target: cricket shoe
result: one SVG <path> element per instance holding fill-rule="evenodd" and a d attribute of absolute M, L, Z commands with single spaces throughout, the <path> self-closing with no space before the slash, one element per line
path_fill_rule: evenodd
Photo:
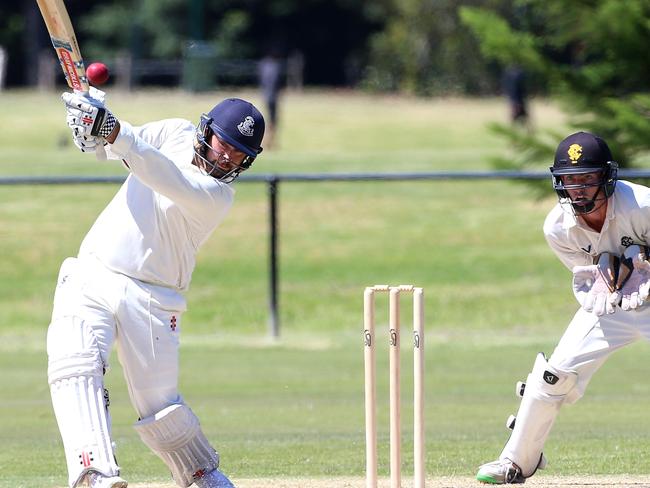
<path fill-rule="evenodd" d="M 218 469 L 214 469 L 214 470 L 208 473 L 197 479 L 196 478 L 195 484 L 197 488 L 235 488 L 231 481 L 220 471 Z"/>
<path fill-rule="evenodd" d="M 112 476 L 108 477 L 101 474 L 95 471 L 91 471 L 87 476 L 88 483 L 90 488 L 127 488 L 128 482 L 118 476 Z"/>
<path fill-rule="evenodd" d="M 504 459 L 484 464 L 480 467 L 476 477 L 478 481 L 490 484 L 521 484 L 525 482 L 525 478 L 522 476 L 521 469 L 514 463 L 510 459 Z"/>

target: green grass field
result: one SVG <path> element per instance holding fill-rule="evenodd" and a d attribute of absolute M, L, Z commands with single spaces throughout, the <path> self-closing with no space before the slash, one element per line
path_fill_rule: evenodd
<path fill-rule="evenodd" d="M 576 308 L 568 275 L 545 244 L 540 227 L 555 198 L 535 199 L 525 185 L 507 181 L 396 182 L 284 183 L 280 186 L 281 339 L 272 342 L 268 335 L 266 188 L 258 183 L 237 184 L 237 202 L 231 214 L 202 251 L 188 296 L 189 310 L 184 318 L 181 390 L 222 456 L 222 467 L 233 479 L 286 477 L 312 479 L 362 476 L 364 467 L 363 372 L 361 339 L 363 287 L 377 283 L 413 283 L 425 287 L 427 336 L 426 359 L 427 475 L 471 477 L 480 463 L 495 459 L 506 439 L 505 418 L 518 407 L 513 385 L 530 371 L 537 350 L 550 353 Z M 65 462 L 49 399 L 44 344 L 57 268 L 64 257 L 76 254 L 83 235 L 117 188 L 113 185 L 0 187 L 0 368 L 1 416 L 0 487 L 25 488 L 64 486 Z M 343 92 L 290 93 L 283 100 L 279 148 L 263 153 L 251 171 L 255 173 L 486 170 L 490 157 L 509 153 L 505 143 L 484 128 L 487 122 L 507 120 L 507 105 L 501 100 L 450 100 L 380 97 Z M 638 344 L 616 354 L 594 379 L 583 401 L 562 411 L 547 447 L 548 475 L 642 474 L 650 472 L 650 430 L 642 407 L 650 402 L 650 386 L 645 379 L 646 344 Z M 68 141 L 62 108 L 55 93 L 1 92 L 0 175 L 122 175 L 121 166 L 79 153 Z M 108 380 L 118 458 L 126 478 L 134 482 L 168 481 L 166 467 L 141 444 L 131 425 L 135 420 L 116 358 Z M 258 100 L 255 92 L 190 95 L 178 92 L 109 93 L 109 106 L 118 116 L 137 124 L 158 118 L 180 116 L 193 120 L 224 96 L 235 94 Z M 387 351 L 379 353 L 380 474 L 387 475 Z M 412 387 L 406 347 L 403 356 L 404 473 L 410 473 Z M 562 131 L 564 117 L 552 104 L 536 100 L 532 108 L 537 127 Z M 386 304 L 380 304 L 377 317 L 385 324 Z"/>

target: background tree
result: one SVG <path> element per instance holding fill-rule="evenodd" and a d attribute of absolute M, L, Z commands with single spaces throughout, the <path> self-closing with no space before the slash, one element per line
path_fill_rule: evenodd
<path fill-rule="evenodd" d="M 497 62 L 503 67 L 515 62 L 524 67 L 536 85 L 561 102 L 568 116 L 570 125 L 576 129 L 584 129 L 599 134 L 607 140 L 622 167 L 646 155 L 650 147 L 650 96 L 648 89 L 650 30 L 650 0 L 608 0 L 568 2 L 564 0 L 515 0 L 514 5 L 518 13 L 516 24 L 495 10 L 484 7 L 464 7 L 460 9 L 460 16 L 464 24 L 470 27 L 480 42 L 480 49 L 487 60 Z M 548 166 L 556 145 L 566 134 L 555 132 L 532 134 L 520 131 L 496 123 L 493 128 L 510 139 L 517 151 L 515 159 L 495 161 L 501 166 L 521 168 L 543 164 Z"/>
<path fill-rule="evenodd" d="M 364 85 L 372 89 L 388 91 L 399 91 L 423 95 L 448 94 L 494 94 L 499 87 L 499 75 L 496 65 L 476 55 L 479 49 L 478 42 L 469 30 L 462 25 L 458 13 L 460 5 L 484 5 L 491 11 L 498 12 L 506 18 L 512 18 L 514 14 L 511 0 L 384 0 L 387 19 L 385 28 L 372 36 L 369 43 L 370 57 Z"/>
<path fill-rule="evenodd" d="M 129 53 L 135 58 L 162 60 L 177 60 L 183 58 L 189 40 L 205 40 L 221 60 L 254 60 L 263 57 L 271 43 L 278 45 L 288 54 L 297 51 L 302 53 L 305 61 L 304 83 L 315 85 L 354 85 L 360 80 L 367 61 L 367 40 L 371 34 L 382 29 L 386 18 L 384 1 L 362 0 L 113 0 L 108 4 L 78 0 L 66 0 L 66 6 L 72 19 L 85 59 L 110 61 L 120 54 Z M 35 2 L 6 2 L 0 2 L 0 42 L 9 52 L 8 85 L 36 84 L 38 68 L 36 59 L 40 51 L 52 53 L 49 38 Z"/>
<path fill-rule="evenodd" d="M 84 50 L 94 57 L 112 57 L 123 51 L 131 52 L 135 58 L 175 59 L 182 58 L 187 40 L 194 38 L 198 29 L 205 41 L 210 42 L 220 60 L 245 59 L 257 59 L 263 56 L 270 43 L 279 44 L 287 54 L 296 51 L 302 52 L 306 61 L 304 77 L 307 84 L 339 85 L 354 83 L 360 68 L 366 61 L 364 57 L 366 40 L 370 33 L 383 28 L 384 11 L 382 6 L 370 0 L 308 0 L 210 0 L 194 1 L 199 7 L 189 8 L 187 0 L 114 0 L 109 5 L 97 5 L 81 22 Z M 197 30 L 197 18 L 202 22 Z"/>

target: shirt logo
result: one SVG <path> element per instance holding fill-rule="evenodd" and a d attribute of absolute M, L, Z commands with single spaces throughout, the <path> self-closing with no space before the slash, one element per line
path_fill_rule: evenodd
<path fill-rule="evenodd" d="M 632 238 L 628 236 L 623 236 L 621 239 L 621 245 L 627 248 L 628 247 L 632 245 L 634 243 Z"/>
<path fill-rule="evenodd" d="M 245 136 L 249 137 L 253 136 L 254 132 L 254 119 L 250 116 L 246 116 L 245 118 L 237 127 L 240 133 Z"/>
<path fill-rule="evenodd" d="M 582 155 L 582 153 L 583 149 L 581 145 L 577 144 L 572 144 L 569 148 L 567 152 L 568 155 L 571 160 L 572 164 L 577 164 L 579 159 Z"/>

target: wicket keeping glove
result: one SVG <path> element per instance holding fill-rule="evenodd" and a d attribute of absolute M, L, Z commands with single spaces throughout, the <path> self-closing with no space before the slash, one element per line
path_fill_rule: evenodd
<path fill-rule="evenodd" d="M 649 247 L 637 245 L 633 245 L 628 247 L 621 258 L 618 281 L 617 279 L 616 290 L 611 296 L 611 300 L 614 305 L 619 305 L 623 311 L 635 310 L 643 305 L 647 299 L 650 292 L 650 262 L 648 261 Z"/>
<path fill-rule="evenodd" d="M 615 312 L 615 306 L 611 301 L 610 296 L 615 290 L 615 285 L 618 277 L 619 261 L 618 257 L 609 253 L 603 253 L 596 258 L 596 264 L 585 266 L 575 266 L 573 269 L 573 286 L 574 294 L 584 310 L 588 312 L 592 312 L 598 316 L 602 316 L 606 313 L 611 314 Z"/>
<path fill-rule="evenodd" d="M 106 138 L 112 132 L 116 125 L 117 120 L 111 112 L 104 106 L 103 99 L 98 95 L 104 93 L 98 90 L 96 90 L 87 95 L 66 92 L 61 95 L 66 107 L 68 125 L 72 129 L 75 136 L 97 137 Z"/>

